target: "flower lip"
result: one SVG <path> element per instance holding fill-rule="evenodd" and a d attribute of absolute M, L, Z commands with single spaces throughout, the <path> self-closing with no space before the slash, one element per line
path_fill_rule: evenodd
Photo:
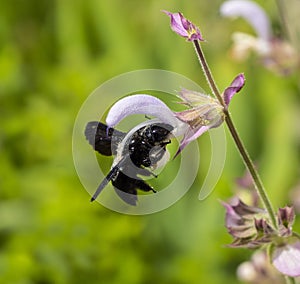
<path fill-rule="evenodd" d="M 168 108 L 166 104 L 157 98 L 153 96 L 144 94 L 138 94 L 134 95 L 128 96 L 116 102 L 110 109 L 106 118 L 106 122 L 109 127 L 113 127 L 126 117 L 133 114 L 143 114 L 158 117 L 161 121 L 171 125 L 175 128 L 179 122 L 174 115 L 172 111 Z"/>
<path fill-rule="evenodd" d="M 161 11 L 165 13 L 165 14 L 169 16 L 171 20 L 171 28 L 174 32 L 190 41 L 198 40 L 203 41 L 204 41 L 200 32 L 199 28 L 190 21 L 185 18 L 182 13 L 172 13 L 168 11 L 164 10 Z"/>
<path fill-rule="evenodd" d="M 172 133 L 175 137 L 183 135 L 187 131 L 188 125 L 177 118 L 174 113 L 164 102 L 157 98 L 153 96 L 145 94 L 136 94 L 123 98 L 115 103 L 111 108 L 108 113 L 106 119 L 106 123 L 109 127 L 113 127 L 126 117 L 135 114 L 142 114 L 157 117 L 160 121 L 170 125 L 174 128 Z"/>
<path fill-rule="evenodd" d="M 282 273 L 291 277 L 296 277 L 300 276 L 300 242 L 296 240 L 296 242 L 279 247 L 275 248 L 272 254 L 272 262 L 273 264 L 276 268 L 278 270 Z"/>

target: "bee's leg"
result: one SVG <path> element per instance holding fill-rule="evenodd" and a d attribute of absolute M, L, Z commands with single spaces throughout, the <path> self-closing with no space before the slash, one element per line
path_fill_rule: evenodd
<path fill-rule="evenodd" d="M 155 193 L 156 193 L 156 190 L 155 190 L 148 184 L 144 181 L 142 180 L 136 180 L 135 183 L 136 187 L 146 192 L 151 191 Z"/>
<path fill-rule="evenodd" d="M 156 178 L 158 177 L 155 173 L 148 169 L 144 168 L 139 168 L 137 172 L 137 174 L 145 176 L 151 176 L 151 175 Z"/>

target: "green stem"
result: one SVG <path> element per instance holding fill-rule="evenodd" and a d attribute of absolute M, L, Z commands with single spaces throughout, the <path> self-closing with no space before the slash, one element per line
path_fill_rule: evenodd
<path fill-rule="evenodd" d="M 268 213 L 273 226 L 273 227 L 277 229 L 277 224 L 275 214 L 270 201 L 268 197 L 265 189 L 257 171 L 241 139 L 240 138 L 225 104 L 223 98 L 220 93 L 216 85 L 211 72 L 209 68 L 200 45 L 198 41 L 193 41 L 194 45 L 199 61 L 209 85 L 213 93 L 219 101 L 222 106 L 224 107 L 225 121 L 233 138 L 235 143 L 244 162 L 248 170 L 251 175 L 256 189 Z"/>
<path fill-rule="evenodd" d="M 197 55 L 204 74 L 209 85 L 212 91 L 215 96 L 219 101 L 222 105 L 222 106 L 226 107 L 223 99 L 214 80 L 211 72 L 204 56 L 204 54 L 198 41 L 194 40 L 196 41 L 193 41 L 196 52 Z"/>
<path fill-rule="evenodd" d="M 289 284 L 295 284 L 296 283 L 294 278 L 292 277 L 286 276 L 285 279 L 286 283 Z"/>
<path fill-rule="evenodd" d="M 246 166 L 251 175 L 256 189 L 270 217 L 272 224 L 274 228 L 277 228 L 277 224 L 275 214 L 271 203 L 269 198 L 268 197 L 265 189 L 258 173 L 245 147 L 242 142 L 234 125 L 230 115 L 228 111 L 226 109 L 225 113 L 226 117 L 225 118 L 226 123 L 232 136 Z"/>

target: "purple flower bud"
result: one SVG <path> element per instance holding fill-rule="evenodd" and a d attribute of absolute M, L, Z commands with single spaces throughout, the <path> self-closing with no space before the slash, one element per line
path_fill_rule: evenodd
<path fill-rule="evenodd" d="M 202 41 L 204 40 L 202 36 L 198 27 L 184 17 L 182 13 L 172 13 L 164 10 L 161 12 L 163 12 L 169 16 L 171 20 L 171 28 L 174 32 L 190 41 L 198 40 Z"/>
<path fill-rule="evenodd" d="M 260 235 L 266 239 L 267 239 L 267 242 L 270 242 L 270 236 L 274 234 L 275 232 L 275 231 L 268 223 L 265 219 L 254 219 L 255 227 L 257 231 L 257 234 Z"/>
<path fill-rule="evenodd" d="M 295 214 L 294 209 L 295 208 L 286 206 L 285 208 L 279 208 L 278 212 L 278 216 L 279 224 L 281 224 L 287 228 L 291 227 L 293 225 L 295 218 Z"/>
<path fill-rule="evenodd" d="M 228 107 L 231 100 L 234 95 L 240 91 L 243 87 L 245 83 L 245 79 L 244 74 L 240 74 L 236 76 L 236 77 L 232 82 L 229 87 L 226 88 L 223 94 L 224 101 L 227 107 Z"/>
<path fill-rule="evenodd" d="M 292 233 L 292 226 L 294 222 L 295 218 L 295 214 L 294 209 L 295 208 L 286 206 L 285 208 L 279 208 L 277 216 L 278 216 L 278 221 L 280 233 L 283 236 L 290 236 Z"/>

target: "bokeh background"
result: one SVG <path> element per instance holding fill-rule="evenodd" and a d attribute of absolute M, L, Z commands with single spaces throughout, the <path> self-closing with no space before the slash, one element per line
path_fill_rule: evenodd
<path fill-rule="evenodd" d="M 191 45 L 173 33 L 169 27 L 169 19 L 159 10 L 181 11 L 198 25 L 207 41 L 203 46 L 208 61 L 220 88 L 225 88 L 238 73 L 244 72 L 247 80 L 245 89 L 232 100 L 231 109 L 234 120 L 251 155 L 258 164 L 264 182 L 275 208 L 291 203 L 291 191 L 299 182 L 299 154 L 300 138 L 299 115 L 299 72 L 286 77 L 279 76 L 264 68 L 254 56 L 242 63 L 235 62 L 230 58 L 231 34 L 236 30 L 253 33 L 251 27 L 241 19 L 232 21 L 220 17 L 218 10 L 222 0 L 201 1 L 150 0 L 146 1 L 97 0 L 54 1 L 15 0 L 1 2 L 0 17 L 0 244 L 0 284 L 97 283 L 137 283 L 141 284 L 154 283 L 237 283 L 236 270 L 240 263 L 250 258 L 252 251 L 225 247 L 232 241 L 224 226 L 224 210 L 219 201 L 230 199 L 237 189 L 236 178 L 244 174 L 244 166 L 229 135 L 226 166 L 215 191 L 203 202 L 197 198 L 205 173 L 201 171 L 191 189 L 179 202 L 162 212 L 145 216 L 128 216 L 113 212 L 96 203 L 91 204 L 87 193 L 77 177 L 72 158 L 72 128 L 81 105 L 92 91 L 103 82 L 121 73 L 139 69 L 153 68 L 169 70 L 187 76 L 208 90 Z M 282 34 L 280 14 L 274 1 L 268 0 L 260 3 L 269 13 L 276 34 Z M 198 141 L 200 148 L 209 147 L 209 140 L 205 135 Z"/>

